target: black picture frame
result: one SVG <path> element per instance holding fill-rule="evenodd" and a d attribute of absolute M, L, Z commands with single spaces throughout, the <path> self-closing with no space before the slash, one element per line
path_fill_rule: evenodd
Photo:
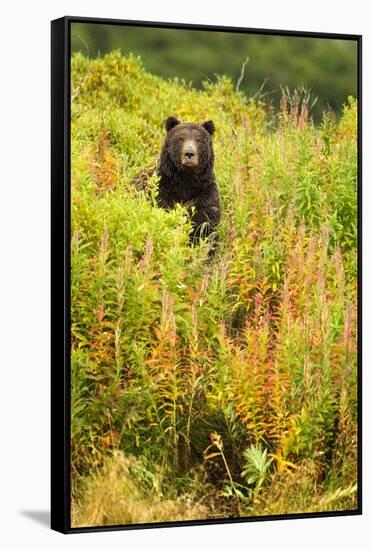
<path fill-rule="evenodd" d="M 195 525 L 257 522 L 261 521 L 354 515 L 362 515 L 362 39 L 362 35 L 247 28 L 156 22 L 66 16 L 51 22 L 51 528 L 62 533 L 75 533 Z M 162 522 L 154 523 L 72 528 L 70 520 L 71 499 L 70 494 L 70 356 L 69 348 L 70 342 L 70 131 L 70 61 L 71 53 L 70 36 L 71 26 L 73 22 L 124 26 L 215 31 L 268 35 L 306 37 L 351 40 L 357 42 L 358 109 L 358 388 L 358 509 L 348 511 L 295 513 L 286 515 Z"/>

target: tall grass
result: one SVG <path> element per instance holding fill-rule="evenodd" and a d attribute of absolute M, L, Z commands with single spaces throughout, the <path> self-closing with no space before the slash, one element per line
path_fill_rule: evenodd
<path fill-rule="evenodd" d="M 72 59 L 72 174 L 71 298 L 72 308 L 71 361 L 72 421 L 71 425 L 73 526 L 355 509 L 357 496 L 357 229 L 357 104 L 350 97 L 339 124 L 326 112 L 321 125 L 313 126 L 309 115 L 310 103 L 305 91 L 283 92 L 280 112 L 274 113 L 261 102 L 247 99 L 225 76 L 198 92 L 179 80 L 167 81 L 147 73 L 138 59 L 114 53 L 92 61 L 77 53 Z M 151 200 L 128 184 L 135 173 L 156 159 L 164 139 L 163 120 L 173 114 L 184 120 L 202 121 L 213 118 L 217 128 L 215 139 L 216 173 L 223 205 L 219 250 L 212 262 L 208 261 L 208 243 L 189 247 L 190 221 L 181 207 L 167 213 L 155 205 L 155 180 Z"/>

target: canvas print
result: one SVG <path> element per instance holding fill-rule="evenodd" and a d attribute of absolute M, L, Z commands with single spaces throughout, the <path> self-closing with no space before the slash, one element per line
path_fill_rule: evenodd
<path fill-rule="evenodd" d="M 345 38 L 162 27 L 75 21 L 70 24 L 70 132 L 71 154 L 70 203 L 70 488 L 72 528 L 137 525 L 204 520 L 219 520 L 356 511 L 358 507 L 358 337 L 357 333 L 358 243 L 358 133 L 357 40 Z"/>

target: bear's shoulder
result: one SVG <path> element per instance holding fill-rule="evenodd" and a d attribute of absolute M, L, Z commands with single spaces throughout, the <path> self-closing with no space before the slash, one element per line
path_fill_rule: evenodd
<path fill-rule="evenodd" d="M 157 174 L 158 174 L 159 160 L 154 160 L 143 169 L 135 174 L 133 178 L 130 181 L 130 185 L 134 187 L 138 190 L 145 191 L 147 188 L 148 179 Z"/>

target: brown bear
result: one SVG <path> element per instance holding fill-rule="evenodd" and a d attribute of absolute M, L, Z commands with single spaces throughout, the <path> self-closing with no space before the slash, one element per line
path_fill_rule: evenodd
<path fill-rule="evenodd" d="M 201 236 L 207 237 L 214 232 L 220 220 L 221 210 L 219 193 L 214 172 L 214 155 L 212 138 L 215 128 L 213 121 L 207 121 L 200 125 L 193 123 L 182 123 L 174 117 L 169 117 L 166 121 L 165 125 L 167 133 L 162 149 L 159 161 L 156 167 L 150 171 L 146 170 L 134 176 L 133 183 L 145 189 L 145 179 L 150 175 L 157 173 L 160 178 L 158 184 L 157 204 L 166 209 L 172 209 L 177 202 L 186 206 L 192 214 L 191 222 L 192 226 L 191 240 L 197 242 Z"/>

